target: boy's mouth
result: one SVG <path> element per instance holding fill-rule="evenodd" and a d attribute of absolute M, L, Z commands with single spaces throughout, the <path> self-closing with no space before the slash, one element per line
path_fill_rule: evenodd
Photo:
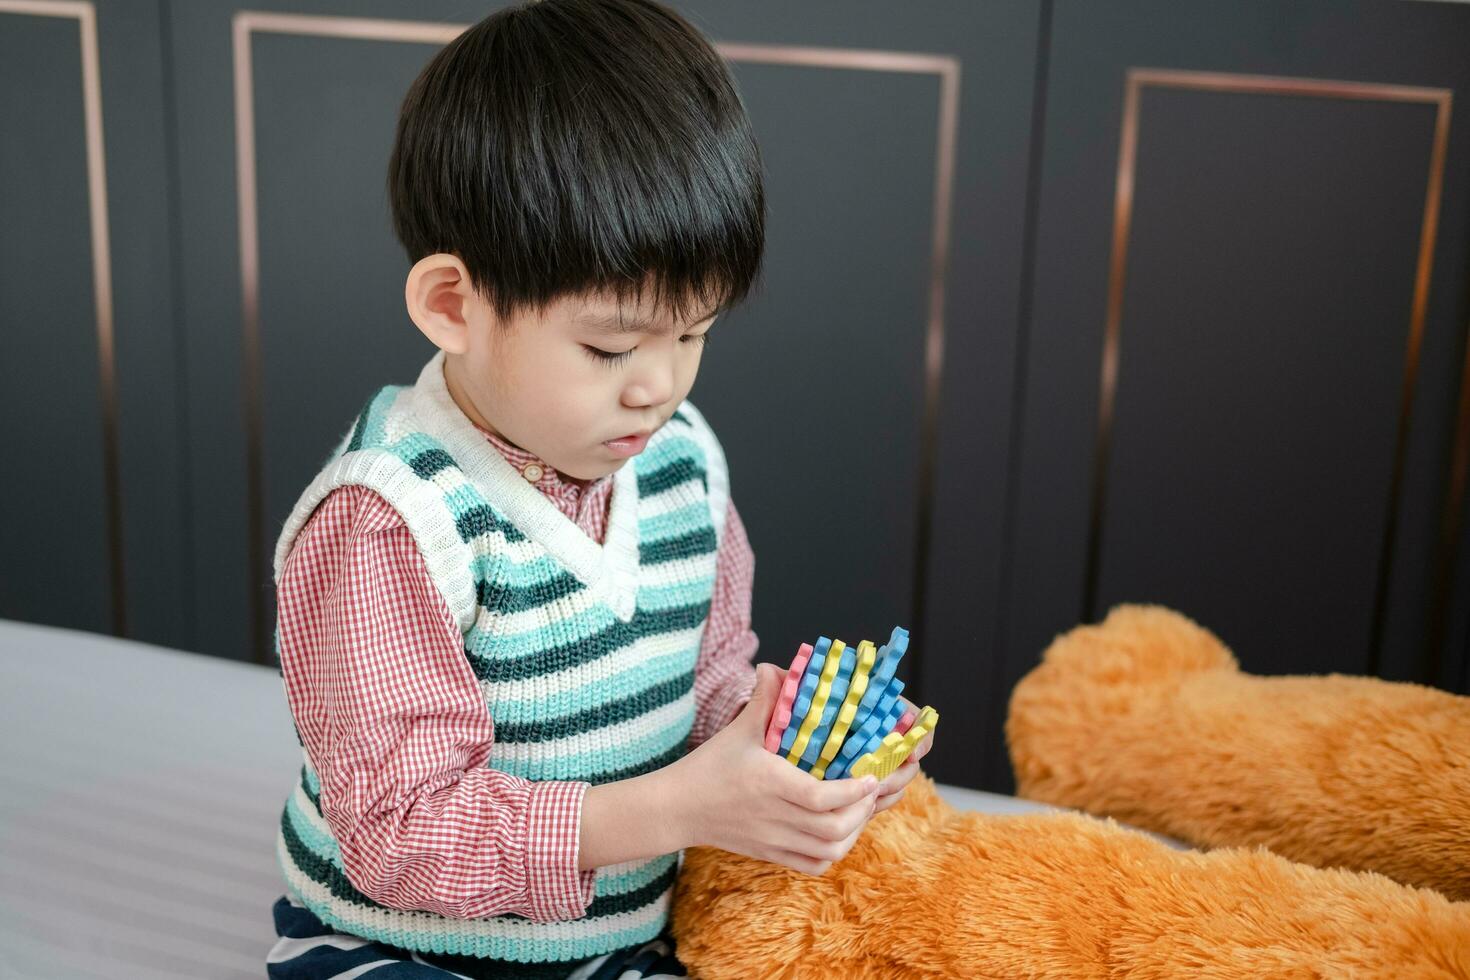
<path fill-rule="evenodd" d="M 652 433 L 646 431 L 622 436 L 615 439 L 605 441 L 603 445 L 616 455 L 630 457 L 642 452 L 646 446 Z"/>

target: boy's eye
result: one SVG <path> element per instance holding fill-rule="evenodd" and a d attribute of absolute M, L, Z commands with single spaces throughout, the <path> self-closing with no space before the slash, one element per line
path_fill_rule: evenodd
<path fill-rule="evenodd" d="M 582 345 L 590 356 L 599 363 L 609 366 L 614 366 L 624 361 L 631 356 L 636 347 L 623 352 L 611 352 L 586 345 Z"/>
<path fill-rule="evenodd" d="M 615 366 L 627 360 L 637 348 L 635 347 L 623 352 L 612 352 L 584 344 L 583 347 L 590 357 L 599 363 L 608 366 Z M 680 338 L 681 342 L 688 343 L 696 343 L 702 346 L 708 344 L 708 330 L 704 333 L 697 335 L 686 335 Z"/>

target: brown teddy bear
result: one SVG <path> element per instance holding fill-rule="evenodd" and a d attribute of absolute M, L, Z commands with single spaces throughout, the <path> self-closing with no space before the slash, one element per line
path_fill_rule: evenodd
<path fill-rule="evenodd" d="M 1059 636 L 1014 693 L 1006 729 L 1023 795 L 1109 814 L 1216 850 L 1181 852 L 1111 819 L 1064 812 L 999 816 L 954 810 L 920 772 L 898 805 L 874 817 L 846 858 L 818 877 L 706 847 L 687 850 L 675 899 L 673 927 L 679 955 L 695 978 L 1164 977 L 1470 977 L 1470 902 L 1463 902 L 1470 859 L 1470 700 L 1430 689 L 1361 678 L 1253 678 L 1240 674 L 1230 653 L 1208 632 L 1162 607 L 1119 606 L 1101 623 Z"/>
<path fill-rule="evenodd" d="M 1056 640 L 1012 693 L 1006 731 L 1020 796 L 1107 816 L 1204 846 L 1264 845 L 1280 855 L 1316 866 L 1378 871 L 1407 884 L 1433 888 L 1456 900 L 1470 899 L 1470 699 L 1425 686 L 1344 675 L 1263 677 L 1240 673 L 1235 657 L 1214 634 L 1162 605 L 1124 605 L 1113 608 L 1101 624 L 1077 627 Z"/>

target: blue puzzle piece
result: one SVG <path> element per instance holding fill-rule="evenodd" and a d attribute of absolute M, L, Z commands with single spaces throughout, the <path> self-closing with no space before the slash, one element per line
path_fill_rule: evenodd
<path fill-rule="evenodd" d="M 824 662 L 832 644 L 832 640 L 826 637 L 820 637 L 814 646 L 801 680 L 796 697 L 793 703 L 791 718 L 786 729 L 783 733 L 780 745 L 780 754 L 784 756 L 789 753 L 797 737 L 800 728 L 809 709 L 819 681 Z"/>
<path fill-rule="evenodd" d="M 838 672 L 833 680 L 830 692 L 817 727 L 813 731 L 805 750 L 798 760 L 798 767 L 808 772 L 816 761 L 826 741 L 847 693 L 857 663 L 855 646 L 846 646 L 841 655 Z"/>
<path fill-rule="evenodd" d="M 860 728 L 852 732 L 844 742 L 828 770 L 827 778 L 834 778 L 831 774 L 834 769 L 841 775 L 861 756 L 863 747 L 871 743 L 881 743 L 882 737 L 889 732 L 901 716 L 902 703 L 897 699 L 905 684 L 902 680 L 894 679 L 880 698 L 878 703 Z M 900 709 L 896 716 L 893 712 L 895 707 Z"/>
<path fill-rule="evenodd" d="M 845 772 L 861 755 L 866 746 L 880 744 L 884 735 L 890 732 L 902 715 L 903 704 L 897 699 L 904 686 L 904 682 L 895 678 L 860 730 L 851 734 L 844 742 L 833 762 L 839 773 Z"/>
<path fill-rule="evenodd" d="M 856 748 L 869 736 L 880 728 L 897 697 L 903 690 L 905 684 L 902 680 L 890 677 L 887 682 L 874 691 L 875 700 L 860 724 L 855 722 L 837 755 L 837 759 L 846 759 L 848 765 L 857 758 Z"/>
<path fill-rule="evenodd" d="M 902 702 L 898 701 L 896 693 L 885 714 L 874 713 L 869 720 L 873 729 L 864 740 L 860 737 L 850 738 L 844 742 L 843 750 L 828 769 L 824 779 L 834 779 L 844 777 L 851 765 L 864 755 L 877 749 L 882 743 L 885 736 L 893 730 L 901 719 L 905 708 Z M 851 746 L 851 755 L 844 755 Z M 900 688 L 903 682 L 896 682 Z"/>
<path fill-rule="evenodd" d="M 899 663 L 907 649 L 908 633 L 901 627 L 895 627 L 888 642 L 881 647 L 866 690 L 849 729 L 850 734 L 859 731 L 870 715 L 891 682 Z"/>

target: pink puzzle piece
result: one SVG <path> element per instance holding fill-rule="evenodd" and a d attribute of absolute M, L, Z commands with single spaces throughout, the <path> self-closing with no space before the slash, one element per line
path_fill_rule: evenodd
<path fill-rule="evenodd" d="M 813 651 L 813 645 L 804 643 L 800 647 L 779 692 L 778 699 L 765 738 L 765 745 L 768 751 L 778 752 L 782 736 L 790 721 L 793 705 L 804 671 Z"/>

